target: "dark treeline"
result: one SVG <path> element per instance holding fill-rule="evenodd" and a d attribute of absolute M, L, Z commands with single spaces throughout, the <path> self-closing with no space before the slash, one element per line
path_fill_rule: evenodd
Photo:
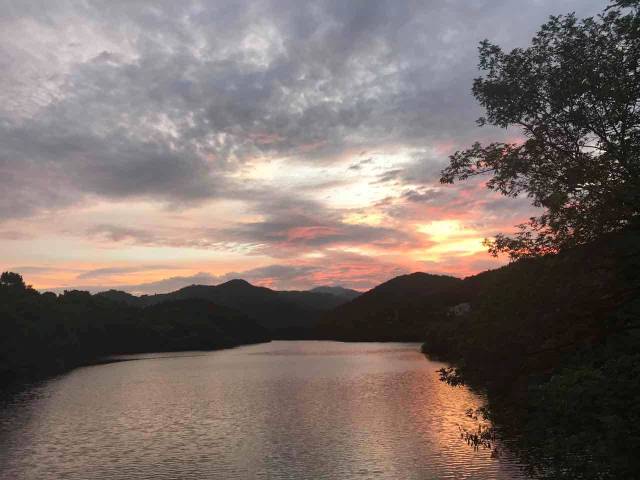
<path fill-rule="evenodd" d="M 599 16 L 578 20 L 574 14 L 553 16 L 540 28 L 528 47 L 506 51 L 486 40 L 479 44 L 479 66 L 483 74 L 474 81 L 472 92 L 486 113 L 477 123 L 518 130 L 520 142 L 479 144 L 453 154 L 440 179 L 445 184 L 488 175 L 487 187 L 508 197 L 528 197 L 539 210 L 513 235 L 499 234 L 486 242 L 491 254 L 506 253 L 515 264 L 465 280 L 468 312 L 427 323 L 425 352 L 439 353 L 456 365 L 441 374 L 453 386 L 462 382 L 488 389 L 489 403 L 484 411 L 516 441 L 517 450 L 539 479 L 637 479 L 640 471 L 638 422 L 640 417 L 640 135 L 640 0 L 612 0 Z"/>
<path fill-rule="evenodd" d="M 67 291 L 63 294 L 41 293 L 25 285 L 21 275 L 5 271 L 0 280 L 0 381 L 4 383 L 24 377 L 58 372 L 85 363 L 95 361 L 106 355 L 124 353 L 185 350 L 210 350 L 270 340 L 269 332 L 241 313 L 200 299 L 175 300 L 144 308 L 129 305 L 83 291 Z"/>
<path fill-rule="evenodd" d="M 640 447 L 640 436 L 636 426 L 640 416 L 640 311 L 640 231 L 635 230 L 605 238 L 597 242 L 555 255 L 532 259 L 523 259 L 508 266 L 465 279 L 460 295 L 471 305 L 466 314 L 434 317 L 426 324 L 424 352 L 452 362 L 456 367 L 442 372 L 443 379 L 454 385 L 464 383 L 484 389 L 488 393 L 489 403 L 486 412 L 507 437 L 519 439 L 513 444 L 534 473 L 543 478 L 633 479 L 640 470 L 637 452 Z"/>
<path fill-rule="evenodd" d="M 234 279 L 218 285 L 191 285 L 169 293 L 135 296 L 123 291 L 111 290 L 98 293 L 99 296 L 132 306 L 145 307 L 176 300 L 199 299 L 208 301 L 243 313 L 271 332 L 274 338 L 287 339 L 308 338 L 312 326 L 321 314 L 358 296 L 359 292 L 338 287 L 320 287 L 307 291 L 279 291 L 253 285 L 244 280 Z"/>
<path fill-rule="evenodd" d="M 4 272 L 0 281 L 0 382 L 32 375 L 39 376 L 68 369 L 112 354 L 188 350 L 210 350 L 277 339 L 313 339 L 313 325 L 322 313 L 358 296 L 360 292 L 336 287 L 322 287 L 309 291 L 278 291 L 252 285 L 243 280 L 232 280 L 219 285 L 192 285 L 167 294 L 135 296 L 123 291 L 112 290 L 91 294 L 85 291 L 71 290 L 59 295 L 49 292 L 41 293 L 27 286 L 19 273 Z"/>
<path fill-rule="evenodd" d="M 396 277 L 372 289 L 351 301 L 335 308 L 324 314 L 317 324 L 313 336 L 319 338 L 347 341 L 423 341 L 425 337 L 425 320 L 437 316 L 456 303 L 460 296 L 457 289 L 463 282 L 455 277 L 418 272 Z"/>

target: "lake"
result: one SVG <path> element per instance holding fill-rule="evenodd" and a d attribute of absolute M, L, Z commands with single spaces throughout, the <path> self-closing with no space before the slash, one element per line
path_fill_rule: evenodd
<path fill-rule="evenodd" d="M 476 451 L 461 440 L 459 426 L 474 428 L 464 411 L 482 404 L 482 398 L 465 388 L 454 388 L 439 382 L 436 370 L 444 365 L 427 359 L 419 351 L 419 344 L 283 341 L 212 352 L 191 352 L 127 356 L 128 361 L 83 367 L 3 397 L 0 406 L 0 478 L 14 480 L 71 479 L 93 480 L 144 479 L 449 479 L 520 480 L 517 465 L 504 454 L 494 459 L 487 449 Z"/>

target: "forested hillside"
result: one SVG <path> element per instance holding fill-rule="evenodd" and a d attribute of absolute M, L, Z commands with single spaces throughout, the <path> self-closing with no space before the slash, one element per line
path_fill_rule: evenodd
<path fill-rule="evenodd" d="M 380 285 L 349 302 L 337 307 L 323 316 L 319 322 L 316 331 L 316 337 L 349 341 L 420 341 L 424 340 L 425 326 L 424 319 L 440 314 L 450 305 L 454 304 L 458 294 L 454 287 L 461 285 L 461 280 L 454 277 L 427 274 L 419 272 L 394 278 Z"/>
<path fill-rule="evenodd" d="M 236 279 L 217 285 L 191 285 L 169 293 L 151 295 L 135 296 L 122 291 L 112 290 L 99 293 L 97 295 L 130 305 L 144 307 L 174 300 L 201 299 L 242 312 L 262 326 L 285 337 L 309 336 L 307 332 L 323 312 L 342 304 L 359 295 L 357 291 L 335 287 L 322 287 L 318 290 L 304 291 L 279 291 L 253 285 L 244 280 Z"/>
<path fill-rule="evenodd" d="M 471 304 L 471 311 L 464 315 L 425 319 L 427 329 L 423 351 L 454 363 L 456 368 L 443 373 L 443 378 L 453 384 L 463 382 L 487 389 L 489 396 L 489 412 L 499 426 L 518 434 L 520 450 L 539 474 L 553 478 L 634 478 L 640 467 L 636 460 L 640 439 L 636 426 L 640 416 L 640 299 L 640 231 L 631 230 L 607 236 L 592 244 L 571 249 L 557 255 L 522 260 L 497 270 L 486 272 L 464 280 L 466 298 Z M 601 476 L 608 469 L 616 474 Z M 564 470 L 567 477 L 558 476 Z"/>
<path fill-rule="evenodd" d="M 59 371 L 94 360 L 108 354 L 175 350 L 214 349 L 269 340 L 273 338 L 310 338 L 313 325 L 321 313 L 360 295 L 356 291 L 335 287 L 321 287 L 316 291 L 278 291 L 252 285 L 244 280 L 233 280 L 216 286 L 194 285 L 166 294 L 135 296 L 123 291 L 109 290 L 93 295 L 84 291 L 71 290 L 59 295 L 49 292 L 41 293 L 27 286 L 19 274 L 5 271 L 0 285 L 0 381 L 35 373 L 40 374 Z"/>
<path fill-rule="evenodd" d="M 145 308 L 136 307 L 80 291 L 68 291 L 61 295 L 39 292 L 26 286 L 19 274 L 4 272 L 0 284 L 0 383 L 20 377 L 58 372 L 83 363 L 94 361 L 107 354 L 174 350 L 215 349 L 270 340 L 269 333 L 242 313 L 202 300 L 187 300 L 173 301 Z"/>

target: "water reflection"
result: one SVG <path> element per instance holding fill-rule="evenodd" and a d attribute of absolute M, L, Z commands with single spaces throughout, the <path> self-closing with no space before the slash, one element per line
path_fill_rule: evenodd
<path fill-rule="evenodd" d="M 438 381 L 438 363 L 427 361 L 413 344 L 348 344 L 332 342 L 275 342 L 206 354 L 172 355 L 82 368 L 25 391 L 0 408 L 0 478 L 20 480 L 50 478 L 83 479 L 174 479 L 331 478 L 448 479 L 521 479 L 515 466 L 507 457 L 492 459 L 488 450 L 475 451 L 460 440 L 458 424 L 469 421 L 463 411 L 479 406 L 481 399 L 464 388 L 451 388 Z"/>

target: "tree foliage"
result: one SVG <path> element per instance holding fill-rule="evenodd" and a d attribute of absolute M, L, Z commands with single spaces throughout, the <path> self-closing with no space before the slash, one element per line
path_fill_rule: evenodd
<path fill-rule="evenodd" d="M 22 277 L 20 274 L 13 272 L 3 272 L 0 276 L 0 285 L 10 287 L 21 289 L 25 289 L 26 286 Z"/>
<path fill-rule="evenodd" d="M 478 144 L 450 156 L 450 165 L 442 171 L 441 182 L 448 183 L 483 174 L 491 175 L 486 187 L 511 197 L 527 195 L 535 206 L 544 209 L 542 214 L 519 226 L 519 232 L 512 237 L 501 234 L 487 244 L 492 254 L 506 252 L 513 258 L 551 253 L 572 246 L 590 242 L 609 232 L 618 231 L 638 221 L 640 210 L 640 0 L 620 0 L 613 3 L 599 16 L 579 21 L 573 14 L 552 17 L 541 28 L 528 48 L 517 48 L 508 53 L 485 39 L 479 46 L 479 67 L 485 74 L 474 81 L 472 93 L 486 111 L 486 116 L 478 120 L 480 125 L 489 124 L 503 128 L 516 127 L 522 132 L 522 141 L 512 143 L 496 142 L 485 145 Z"/>
<path fill-rule="evenodd" d="M 94 361 L 108 354 L 159 351 L 215 349 L 269 340 L 268 332 L 243 314 L 202 299 L 186 299 L 169 301 L 143 308 L 130 305 L 84 291 L 72 290 L 59 295 L 49 292 L 41 294 L 33 288 L 26 286 L 21 276 L 12 272 L 4 272 L 0 277 L 0 387 L 7 383 L 26 376 L 36 376 L 61 371 L 83 363 Z"/>
<path fill-rule="evenodd" d="M 553 255 L 523 259 L 501 268 L 466 278 L 458 288 L 472 307 L 469 313 L 458 317 L 430 318 L 425 324 L 425 343 L 422 351 L 454 364 L 440 372 L 442 380 L 452 385 L 468 384 L 486 392 L 488 400 L 485 410 L 501 438 L 509 440 L 509 449 L 520 458 L 536 479 L 636 480 L 640 469 L 640 433 L 636 427 L 640 418 L 640 230 L 628 230 L 608 235 L 594 242 Z"/>

